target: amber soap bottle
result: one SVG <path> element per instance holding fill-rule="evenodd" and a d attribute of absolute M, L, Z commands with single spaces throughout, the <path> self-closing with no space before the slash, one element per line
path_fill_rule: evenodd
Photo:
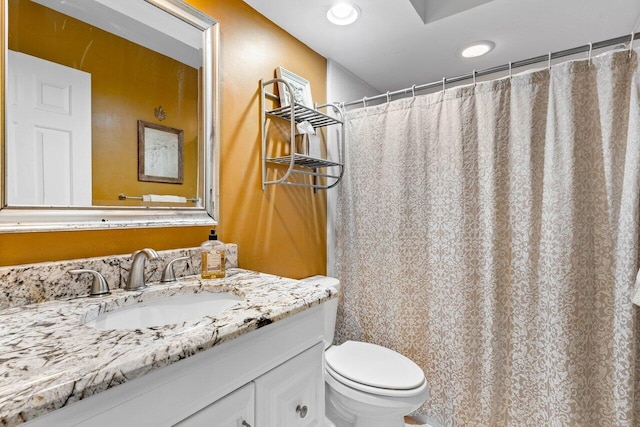
<path fill-rule="evenodd" d="M 225 246 L 223 242 L 219 241 L 215 230 L 211 230 L 208 240 L 201 244 L 201 277 L 204 279 L 222 278 L 226 276 L 225 268 Z"/>

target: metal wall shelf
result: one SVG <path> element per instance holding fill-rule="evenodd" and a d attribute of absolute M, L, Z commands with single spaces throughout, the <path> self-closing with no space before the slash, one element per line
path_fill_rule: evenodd
<path fill-rule="evenodd" d="M 260 82 L 261 92 L 261 100 L 262 184 L 263 190 L 269 185 L 277 184 L 312 188 L 316 190 L 333 188 L 341 179 L 344 172 L 344 132 L 342 111 L 337 106 L 332 104 L 318 105 L 313 109 L 295 102 L 289 105 L 267 110 L 265 106 L 268 99 L 279 103 L 279 97 L 266 90 L 268 86 L 280 83 L 288 87 L 289 93 L 294 93 L 291 87 L 284 79 L 273 79 Z M 331 126 L 339 126 L 339 160 L 335 161 L 324 158 L 315 157 L 296 151 L 296 123 L 307 122 L 315 129 Z M 289 141 L 281 141 L 288 144 L 288 150 L 289 154 L 277 157 L 268 157 L 267 136 L 269 127 L 273 118 L 281 119 L 289 122 L 290 128 L 290 136 Z M 268 164 L 289 166 L 277 180 L 267 180 Z M 312 180 L 292 179 L 296 176 L 310 176 Z M 331 109 L 338 118 L 329 115 L 321 110 L 329 111 Z"/>

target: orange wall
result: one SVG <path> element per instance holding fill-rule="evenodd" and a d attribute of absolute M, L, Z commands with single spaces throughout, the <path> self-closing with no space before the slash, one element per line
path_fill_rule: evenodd
<path fill-rule="evenodd" d="M 222 112 L 221 135 L 221 221 L 218 231 L 221 240 L 238 243 L 240 267 L 292 277 L 302 277 L 326 272 L 326 194 L 306 189 L 272 186 L 263 192 L 260 179 L 259 79 L 273 77 L 275 68 L 282 66 L 310 80 L 314 102 L 324 102 L 326 90 L 326 60 L 302 44 L 252 9 L 241 0 L 187 0 L 192 5 L 221 22 L 221 100 Z M 128 252 L 146 246 L 165 249 L 198 245 L 208 234 L 206 227 L 178 227 L 173 228 L 0 235 L 0 264 L 5 265 Z"/>
<path fill-rule="evenodd" d="M 92 90 L 92 160 L 93 205 L 141 205 L 138 201 L 118 201 L 118 194 L 123 193 L 131 195 L 152 194 L 172 194 L 190 198 L 196 196 L 197 182 L 197 123 L 198 95 L 198 70 L 97 28 L 30 1 L 20 0 L 9 0 L 9 49 L 21 52 L 90 73 Z M 138 181 L 138 152 L 137 119 L 184 130 L 184 184 L 155 183 Z M 167 112 L 167 119 L 161 122 L 154 117 L 154 109 L 159 105 Z"/>

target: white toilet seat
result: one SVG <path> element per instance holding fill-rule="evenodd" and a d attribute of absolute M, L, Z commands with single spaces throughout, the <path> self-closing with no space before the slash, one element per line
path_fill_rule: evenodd
<path fill-rule="evenodd" d="M 374 387 L 353 381 L 336 373 L 328 364 L 325 368 L 326 373 L 343 385 L 358 391 L 384 397 L 403 398 L 411 398 L 423 394 L 428 387 L 426 379 L 415 389 L 404 389 L 400 390 L 396 389 L 390 389 Z"/>
<path fill-rule="evenodd" d="M 373 344 L 354 341 L 348 341 L 339 346 L 333 346 L 325 351 L 326 371 L 337 381 L 347 386 L 360 391 L 377 395 L 402 398 L 417 396 L 424 392 L 427 386 L 423 371 L 414 362 L 402 355 L 390 349 Z"/>

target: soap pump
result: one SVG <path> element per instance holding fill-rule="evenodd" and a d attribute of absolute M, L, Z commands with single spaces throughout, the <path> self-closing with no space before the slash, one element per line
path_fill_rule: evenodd
<path fill-rule="evenodd" d="M 207 241 L 203 242 L 201 245 L 201 276 L 203 279 L 222 278 L 226 276 L 225 267 L 225 247 L 224 243 L 217 239 L 216 229 L 212 229 Z"/>

